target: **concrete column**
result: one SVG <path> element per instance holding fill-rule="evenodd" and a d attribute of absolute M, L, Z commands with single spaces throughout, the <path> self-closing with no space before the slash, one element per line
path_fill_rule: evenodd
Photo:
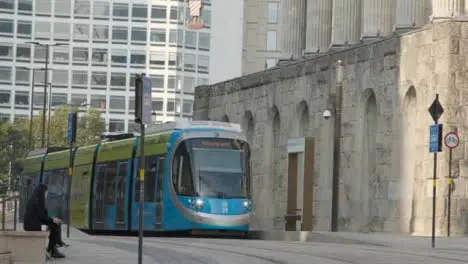
<path fill-rule="evenodd" d="M 327 0 L 307 0 L 307 11 L 306 34 L 306 52 L 311 53 L 326 52 L 330 46 L 331 38 L 333 1 Z"/>
<path fill-rule="evenodd" d="M 348 44 L 350 45 L 355 44 L 360 42 L 360 36 L 361 4 L 361 0 L 334 0 L 333 3 L 332 28 L 332 38 L 331 42 L 332 46 L 340 46 Z"/>
<path fill-rule="evenodd" d="M 431 15 L 432 20 L 444 20 L 460 16 L 464 14 L 465 4 L 465 0 L 432 0 L 432 17 Z"/>
<path fill-rule="evenodd" d="M 427 1 L 423 0 L 396 0 L 396 14 L 395 29 L 406 29 L 422 27 L 426 22 L 425 16 L 426 10 Z"/>
<path fill-rule="evenodd" d="M 280 40 L 279 45 L 282 59 L 287 59 L 292 56 L 294 60 L 295 59 L 302 57 L 302 54 L 305 47 L 305 32 L 306 10 L 306 0 L 282 0 L 280 14 L 281 14 L 280 21 Z"/>
<path fill-rule="evenodd" d="M 388 0 L 362 0 L 362 31 L 361 38 L 367 38 L 382 37 L 391 35 L 393 31 L 393 20 L 395 8 L 394 7 L 394 1 Z"/>

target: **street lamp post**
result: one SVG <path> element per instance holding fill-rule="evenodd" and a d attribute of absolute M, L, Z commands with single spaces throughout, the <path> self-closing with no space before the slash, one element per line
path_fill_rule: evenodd
<path fill-rule="evenodd" d="M 52 88 L 52 83 L 47 83 L 48 86 L 49 84 L 49 92 L 48 109 L 48 120 L 47 137 L 47 142 L 46 147 L 49 147 L 50 131 L 50 118 L 51 112 Z"/>
<path fill-rule="evenodd" d="M 36 68 L 22 67 L 18 67 L 21 69 L 31 70 L 32 72 L 31 90 L 30 107 L 30 112 L 29 119 L 30 117 L 29 132 L 29 146 L 31 150 L 33 147 L 32 141 L 33 133 L 33 117 L 34 97 L 34 93 L 35 75 L 35 71 L 38 70 L 45 70 L 45 68 Z"/>
<path fill-rule="evenodd" d="M 45 70 L 44 90 L 43 107 L 43 113 L 42 128 L 42 132 L 41 147 L 44 148 L 45 142 L 45 121 L 46 115 L 45 110 L 47 99 L 47 92 L 48 74 L 49 54 L 49 47 L 51 46 L 55 46 L 68 45 L 68 43 L 61 43 L 45 44 L 37 42 L 27 42 L 25 43 L 42 46 L 46 47 Z"/>

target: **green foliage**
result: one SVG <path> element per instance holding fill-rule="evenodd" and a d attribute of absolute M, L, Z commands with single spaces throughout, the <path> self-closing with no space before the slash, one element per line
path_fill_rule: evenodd
<path fill-rule="evenodd" d="M 15 161 L 26 156 L 29 151 L 34 149 L 41 148 L 43 111 L 32 118 L 32 136 L 29 132 L 31 123 L 30 120 L 19 120 L 12 123 L 8 122 L 0 123 L 0 194 L 4 194 L 7 189 L 8 183 L 8 176 L 10 172 L 10 161 L 12 164 L 12 189 L 16 190 L 18 186 L 18 176 L 14 169 L 17 165 Z M 75 146 L 82 146 L 99 143 L 99 137 L 105 130 L 105 125 L 104 121 L 100 116 L 100 111 L 92 108 L 82 116 L 79 115 L 76 141 Z M 45 131 L 45 146 L 47 143 L 47 137 L 50 132 L 49 142 L 49 146 L 68 147 L 67 135 L 68 113 L 72 111 L 77 111 L 77 109 L 64 105 L 55 110 L 51 115 L 50 122 L 50 130 L 47 121 L 48 116 L 46 114 Z M 32 140 L 30 147 L 30 136 Z"/>

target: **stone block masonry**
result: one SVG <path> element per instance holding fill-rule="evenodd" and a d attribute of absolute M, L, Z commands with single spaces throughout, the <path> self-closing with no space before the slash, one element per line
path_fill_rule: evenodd
<path fill-rule="evenodd" d="M 468 93 L 468 59 L 465 54 L 468 49 L 468 22 L 452 20 L 426 26 L 422 29 L 304 60 L 209 86 L 196 87 L 194 117 L 203 120 L 226 120 L 241 124 L 253 148 L 252 158 L 253 194 L 255 214 L 252 229 L 283 229 L 287 200 L 287 162 L 286 143 L 288 139 L 312 135 L 316 141 L 315 154 L 314 199 L 313 206 L 315 230 L 330 230 L 333 153 L 333 119 L 323 119 L 322 114 L 325 109 L 332 107 L 330 94 L 335 90 L 335 65 L 338 60 L 343 60 L 344 74 L 340 177 L 339 229 L 345 231 L 387 231 L 429 235 L 431 231 L 432 203 L 431 196 L 433 158 L 428 147 L 429 126 L 433 123 L 427 110 L 438 92 L 445 111 L 440 122 L 445 124 L 444 133 L 456 128 L 461 138 L 461 144 L 454 153 L 454 171 L 460 176 L 455 181 L 456 190 L 453 198 L 452 219 L 454 234 L 464 234 L 468 229 L 467 146 L 465 142 L 468 137 L 467 104 L 464 98 Z M 446 234 L 446 207 L 448 159 L 448 152 L 446 148 L 439 154 L 437 214 L 437 235 Z"/>

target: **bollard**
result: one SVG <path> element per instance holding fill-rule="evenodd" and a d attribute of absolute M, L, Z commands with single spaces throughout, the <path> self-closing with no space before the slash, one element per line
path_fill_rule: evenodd
<path fill-rule="evenodd" d="M 5 199 L 3 199 L 2 202 L 2 230 L 5 230 L 5 219 L 6 215 L 5 210 Z"/>
<path fill-rule="evenodd" d="M 14 226 L 14 231 L 17 231 L 17 215 L 18 203 L 17 198 L 14 198 L 14 218 L 13 222 Z"/>

